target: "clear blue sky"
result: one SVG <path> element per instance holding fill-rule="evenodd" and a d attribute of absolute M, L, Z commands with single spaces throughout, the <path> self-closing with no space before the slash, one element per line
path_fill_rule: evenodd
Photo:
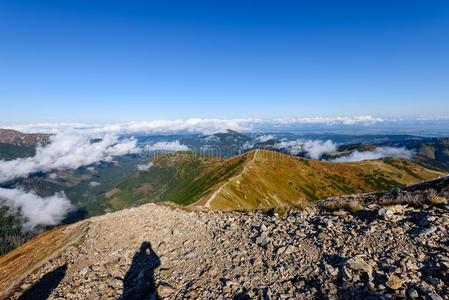
<path fill-rule="evenodd" d="M 379 116 L 449 115 L 449 1 L 415 0 L 397 1 L 227 1 L 99 1 L 93 0 L 55 1 L 0 0 L 0 122 L 9 123 L 47 121 L 112 122 L 117 121 L 198 117 L 216 117 L 220 118 L 330 116 L 367 114 Z"/>

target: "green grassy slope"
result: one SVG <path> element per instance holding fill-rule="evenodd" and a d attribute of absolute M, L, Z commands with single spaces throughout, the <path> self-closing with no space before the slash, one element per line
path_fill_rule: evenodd
<path fill-rule="evenodd" d="M 184 205 L 188 205 L 195 202 L 205 195 L 212 191 L 214 186 L 233 176 L 241 167 L 244 161 L 245 157 L 236 157 L 223 161 L 214 158 L 185 152 L 187 153 L 165 154 L 154 160 L 154 164 L 148 171 L 144 172 L 139 171 L 120 181 L 110 192 L 106 193 L 104 197 L 110 208 L 114 210 L 145 203 L 152 201 L 170 201 Z"/>
<path fill-rule="evenodd" d="M 334 163 L 305 159 L 265 150 L 256 150 L 225 160 L 220 160 L 188 153 L 180 153 L 163 155 L 154 161 L 154 165 L 147 172 L 136 172 L 131 176 L 120 181 L 113 190 L 105 194 L 104 199 L 111 210 L 115 210 L 148 202 L 159 201 L 169 201 L 179 204 L 220 210 L 269 208 L 286 204 L 297 204 L 307 200 L 311 201 L 332 196 L 363 192 L 380 191 L 403 186 L 443 175 L 443 173 L 427 169 L 410 161 L 398 159 L 386 159 L 348 163 Z"/>

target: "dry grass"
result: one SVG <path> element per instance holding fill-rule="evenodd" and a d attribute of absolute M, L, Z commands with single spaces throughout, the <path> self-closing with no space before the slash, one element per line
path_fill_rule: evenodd
<path fill-rule="evenodd" d="M 428 202 L 432 205 L 436 205 L 447 204 L 448 202 L 447 198 L 443 197 L 443 196 L 438 194 L 435 190 L 430 190 L 428 194 Z"/>
<path fill-rule="evenodd" d="M 79 243 L 86 232 L 88 228 L 88 223 L 78 223 L 77 225 L 65 226 L 61 226 L 49 231 L 43 233 L 16 249 L 0 257 L 0 299 L 6 299 L 11 291 L 13 291 L 21 282 L 25 278 L 35 271 L 49 260 L 57 256 L 68 247 Z"/>
<path fill-rule="evenodd" d="M 402 192 L 404 193 L 398 193 L 400 194 L 394 196 L 390 195 L 386 196 L 383 196 L 379 202 L 379 204 L 388 205 L 404 204 L 411 205 L 417 207 L 421 207 L 426 201 L 426 196 L 420 193 Z"/>
<path fill-rule="evenodd" d="M 353 200 L 349 202 L 348 207 L 351 212 L 355 213 L 363 210 L 364 208 L 364 206 L 360 203 L 361 202 L 357 200 Z"/>
<path fill-rule="evenodd" d="M 395 191 L 383 193 L 376 193 L 355 195 L 347 197 L 336 197 L 324 200 L 318 201 L 317 205 L 322 208 L 333 211 L 341 209 L 356 212 L 364 209 L 364 205 L 373 204 L 380 206 L 403 205 L 408 205 L 416 207 L 422 207 L 428 205 L 444 205 L 449 203 L 448 198 L 449 198 L 449 194 L 447 190 L 442 190 L 439 192 L 432 188 L 424 188 L 422 189 L 409 191 L 405 190 Z"/>
<path fill-rule="evenodd" d="M 361 201 L 360 201 L 356 199 L 336 198 L 338 199 L 335 199 L 324 201 L 320 203 L 320 207 L 331 211 L 344 210 L 349 211 L 355 213 L 364 210 L 365 208 Z"/>
<path fill-rule="evenodd" d="M 448 202 L 449 201 L 445 198 L 441 196 L 437 196 L 429 198 L 429 202 L 433 205 L 447 204 Z"/>
<path fill-rule="evenodd" d="M 241 167 L 234 175 L 222 184 L 218 184 L 203 194 L 202 198 L 193 205 L 198 206 L 204 205 L 215 210 L 233 210 L 242 208 L 250 210 L 256 209 L 268 209 L 274 206 L 278 206 L 280 202 L 290 203 L 292 199 L 306 198 L 310 201 L 352 194 L 380 191 L 419 182 L 421 180 L 433 178 L 440 175 L 440 173 L 423 168 L 411 162 L 399 160 L 393 160 L 388 163 L 383 160 L 366 161 L 353 163 L 333 163 L 314 160 L 301 159 L 283 154 L 269 151 L 259 150 L 247 153 Z M 354 210 L 363 209 L 358 205 L 352 204 Z"/>

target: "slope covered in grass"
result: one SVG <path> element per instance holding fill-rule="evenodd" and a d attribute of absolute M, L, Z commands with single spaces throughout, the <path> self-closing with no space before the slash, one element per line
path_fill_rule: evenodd
<path fill-rule="evenodd" d="M 382 191 L 415 183 L 444 175 L 443 173 L 427 169 L 407 160 L 387 158 L 376 160 L 346 163 L 335 163 L 306 159 L 265 150 L 256 150 L 225 160 L 202 156 L 192 153 L 179 153 L 163 155 L 154 160 L 149 170 L 144 172 L 136 172 L 131 176 L 120 181 L 113 190 L 105 194 L 106 203 L 114 210 L 149 202 L 170 201 L 178 204 L 218 210 L 249 209 L 261 209 L 286 205 L 302 205 L 306 202 L 334 196 L 365 192 Z"/>
<path fill-rule="evenodd" d="M 225 160 L 220 160 L 216 158 L 210 157 L 188 152 L 180 152 L 161 155 L 152 161 L 152 165 L 147 172 L 137 171 L 130 176 L 119 181 L 113 189 L 104 195 L 104 197 L 111 210 L 116 210 L 149 202 L 162 201 L 169 201 L 183 205 L 188 205 L 193 203 L 212 192 L 217 185 L 227 180 L 240 171 L 245 161 L 245 156 L 238 156 Z"/>

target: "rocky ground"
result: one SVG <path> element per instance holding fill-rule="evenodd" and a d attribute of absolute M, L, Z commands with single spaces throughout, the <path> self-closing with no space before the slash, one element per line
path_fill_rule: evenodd
<path fill-rule="evenodd" d="M 445 204 L 415 208 L 405 205 L 382 207 L 371 204 L 356 213 L 340 210 L 332 211 L 314 208 L 289 212 L 283 215 L 262 213 L 189 212 L 164 206 L 149 204 L 142 207 L 125 210 L 84 221 L 89 227 L 82 242 L 65 250 L 61 255 L 45 264 L 36 272 L 25 279 L 10 298 L 38 299 L 48 296 L 53 299 L 153 299 L 159 298 L 182 299 L 188 298 L 215 299 L 361 299 L 449 299 L 449 205 Z M 78 223 L 70 226 L 82 226 Z"/>

